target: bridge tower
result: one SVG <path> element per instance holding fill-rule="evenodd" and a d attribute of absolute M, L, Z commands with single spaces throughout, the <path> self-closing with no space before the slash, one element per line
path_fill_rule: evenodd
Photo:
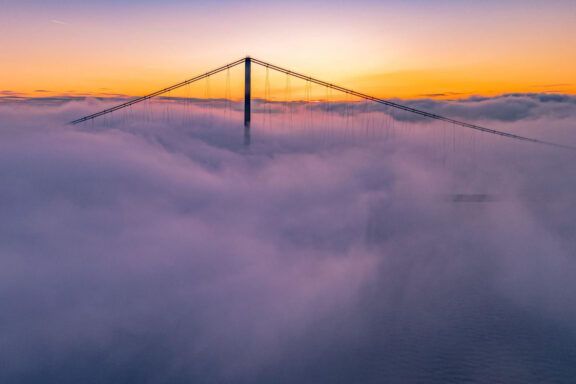
<path fill-rule="evenodd" d="M 250 132 L 251 108 L 251 59 L 249 56 L 245 58 L 245 93 L 244 116 L 244 145 L 249 146 L 251 141 Z"/>

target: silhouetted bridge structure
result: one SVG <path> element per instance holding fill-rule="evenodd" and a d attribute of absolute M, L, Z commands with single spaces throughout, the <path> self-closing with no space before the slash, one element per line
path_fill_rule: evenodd
<path fill-rule="evenodd" d="M 180 88 L 210 77 L 219 73 L 244 64 L 244 106 L 243 110 L 244 120 L 244 145 L 250 145 L 251 139 L 252 101 L 252 64 L 266 68 L 267 73 L 271 70 L 281 73 L 287 76 L 303 80 L 310 84 L 314 84 L 352 96 L 362 100 L 377 103 L 392 109 L 402 111 L 419 117 L 447 123 L 492 135 L 503 137 L 519 141 L 529 142 L 542 145 L 572 150 L 576 150 L 576 147 L 510 133 L 458 120 L 412 107 L 388 100 L 382 99 L 369 95 L 335 84 L 317 79 L 255 58 L 246 57 L 184 81 L 151 93 L 83 117 L 70 122 L 70 124 L 77 124 L 92 120 L 100 117 L 169 93 Z"/>

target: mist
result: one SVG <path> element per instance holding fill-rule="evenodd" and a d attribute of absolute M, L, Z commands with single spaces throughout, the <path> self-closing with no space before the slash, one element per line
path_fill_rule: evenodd
<path fill-rule="evenodd" d="M 408 383 L 572 383 L 576 373 L 576 203 L 576 152 L 470 133 L 463 128 L 407 120 L 399 115 L 381 118 L 389 124 L 374 136 L 372 127 L 355 136 L 345 121 L 350 114 L 385 114 L 356 104 L 335 106 L 341 120 L 319 119 L 318 130 L 329 125 L 341 133 L 324 136 L 313 129 L 296 129 L 304 120 L 291 120 L 291 131 L 266 118 L 266 105 L 257 106 L 251 148 L 242 145 L 242 129 L 232 112 L 168 122 L 115 121 L 103 126 L 62 124 L 104 106 L 105 101 L 88 100 L 0 103 L 0 381 L 8 383 Z M 488 124 L 493 128 L 576 145 L 574 97 L 547 98 L 525 94 L 456 101 L 410 101 L 417 107 Z M 314 113 L 326 106 L 299 106 Z M 276 116 L 286 115 L 286 110 L 276 106 Z"/>

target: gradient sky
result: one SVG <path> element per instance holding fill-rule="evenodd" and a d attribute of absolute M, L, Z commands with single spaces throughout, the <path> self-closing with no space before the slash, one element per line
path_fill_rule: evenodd
<path fill-rule="evenodd" d="M 348 1 L 245 1 L 121 0 L 81 1 L 59 0 L 0 0 L 0 91 L 33 95 L 89 93 L 116 93 L 139 95 L 182 80 L 249 54 L 282 66 L 382 97 L 419 97 L 440 94 L 456 97 L 473 94 L 491 95 L 509 92 L 576 92 L 576 0 L 508 0 L 475 2 L 462 0 Z"/>

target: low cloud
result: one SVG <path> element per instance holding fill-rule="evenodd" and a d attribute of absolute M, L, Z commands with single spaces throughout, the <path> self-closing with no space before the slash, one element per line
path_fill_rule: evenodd
<path fill-rule="evenodd" d="M 489 136 L 472 136 L 468 130 L 451 131 L 438 124 L 396 125 L 380 136 L 354 136 L 342 110 L 366 113 L 367 106 L 332 104 L 342 120 L 318 118 L 317 124 L 341 123 L 345 136 L 333 142 L 304 127 L 308 115 L 291 121 L 283 105 L 276 104 L 275 120 L 287 122 L 280 132 L 267 122 L 264 102 L 253 123 L 253 146 L 248 150 L 242 145 L 242 125 L 216 100 L 191 112 L 206 111 L 179 121 L 165 113 L 160 120 L 125 118 L 65 127 L 62 123 L 112 105 L 112 100 L 88 98 L 47 98 L 0 106 L 0 229 L 0 353 L 2 382 L 63 384 L 83 382 L 212 383 L 457 382 L 536 382 L 543 379 L 568 384 L 576 374 L 574 361 L 576 248 L 574 158 L 573 153 Z M 573 96 L 517 95 L 455 101 L 416 100 L 405 103 L 458 117 L 490 119 L 536 135 L 538 129 L 524 123 L 537 119 L 565 143 L 575 139 L 565 123 L 574 124 Z M 326 107 L 320 104 L 298 106 L 313 113 Z"/>
<path fill-rule="evenodd" d="M 533 121 L 541 118 L 566 119 L 576 116 L 576 96 L 567 94 L 545 93 L 513 93 L 492 97 L 474 96 L 457 100 L 417 99 L 404 100 L 398 99 L 389 99 L 391 101 L 414 108 L 456 119 L 471 121 L 502 122 L 510 122 Z M 308 104 L 304 102 L 283 102 L 254 99 L 254 113 L 284 113 L 289 105 L 303 105 L 305 109 L 318 110 L 345 115 L 356 115 L 375 112 L 389 113 L 396 121 L 416 121 L 427 122 L 428 120 L 419 116 L 372 102 L 333 102 L 329 103 L 319 102 Z M 70 101 L 83 101 L 90 98 L 111 102 L 121 102 L 129 100 L 133 97 L 120 93 L 78 94 L 71 90 L 69 95 L 39 98 L 25 98 L 23 94 L 10 91 L 1 91 L 0 100 L 10 101 L 15 98 L 20 102 L 24 101 L 30 104 L 53 102 L 58 103 L 64 103 Z M 205 99 L 170 97 L 166 96 L 161 99 L 178 103 L 213 103 L 212 107 L 226 108 L 228 104 L 225 99 Z M 239 102 L 232 102 L 233 107 L 239 109 L 243 108 Z M 440 95 L 427 95 L 431 97 Z"/>
<path fill-rule="evenodd" d="M 492 97 L 480 97 L 476 96 L 454 101 L 427 99 L 405 101 L 404 103 L 412 107 L 417 108 L 458 119 L 486 121 L 515 122 L 534 120 L 542 118 L 557 118 L 561 119 L 576 116 L 576 96 L 563 94 L 544 94 L 517 93 Z"/>

